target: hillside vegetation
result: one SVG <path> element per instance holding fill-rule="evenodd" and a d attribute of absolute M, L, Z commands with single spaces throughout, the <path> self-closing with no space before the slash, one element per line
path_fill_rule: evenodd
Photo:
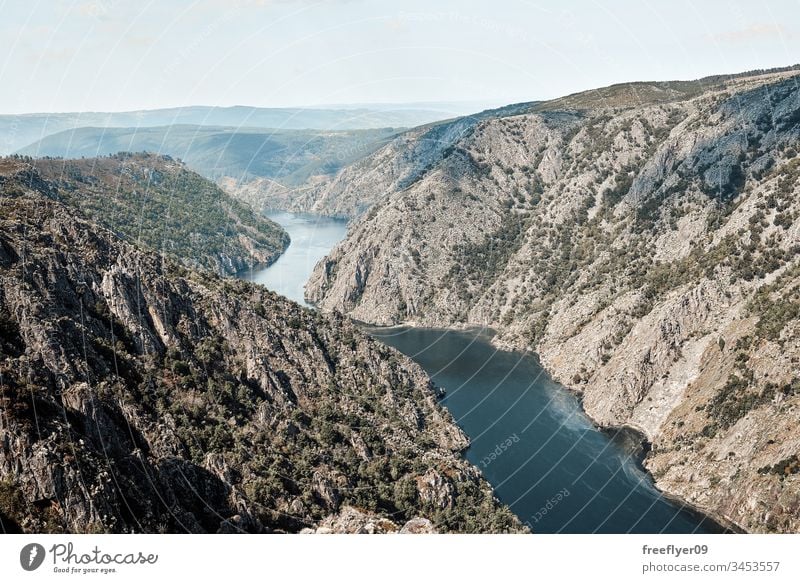
<path fill-rule="evenodd" d="M 188 266 L 203 267 L 223 275 L 231 275 L 257 264 L 271 263 L 284 251 L 289 241 L 288 236 L 280 226 L 257 214 L 248 206 L 229 196 L 214 184 L 167 156 L 124 153 L 112 156 L 74 160 L 14 158 L 5 159 L 7 163 L 23 162 L 29 170 L 30 185 L 41 184 L 54 197 L 74 207 L 127 240 L 140 244 L 180 260 Z"/>
<path fill-rule="evenodd" d="M 258 178 L 265 178 L 287 187 L 301 186 L 312 177 L 331 175 L 349 163 L 372 152 L 398 132 L 392 128 L 341 131 L 291 130 L 183 125 L 152 127 L 110 128 L 83 127 L 50 135 L 19 150 L 18 154 L 39 157 L 49 156 L 71 158 L 106 156 L 120 152 L 149 152 L 167 155 L 182 160 L 190 169 L 214 181 L 226 178 L 236 183 L 245 183 Z"/>

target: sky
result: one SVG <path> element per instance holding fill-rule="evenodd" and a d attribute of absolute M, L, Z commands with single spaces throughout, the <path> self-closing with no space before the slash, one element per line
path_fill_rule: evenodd
<path fill-rule="evenodd" d="M 324 104 L 438 102 L 467 101 L 500 104 L 546 99 L 622 81 L 692 79 L 709 75 L 800 63 L 800 0 L 630 0 L 565 0 L 544 2 L 521 0 L 320 0 L 0 0 L 0 113 L 79 111 L 120 111 L 194 105 L 308 106 Z"/>

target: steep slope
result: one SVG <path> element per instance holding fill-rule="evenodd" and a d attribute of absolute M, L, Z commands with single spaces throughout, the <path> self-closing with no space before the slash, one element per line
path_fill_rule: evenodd
<path fill-rule="evenodd" d="M 52 194 L 128 240 L 140 243 L 178 259 L 192 267 L 204 267 L 222 275 L 232 275 L 255 264 L 272 263 L 288 247 L 288 236 L 279 225 L 258 215 L 246 205 L 232 198 L 215 185 L 169 157 L 146 154 L 120 154 L 106 157 L 68 160 L 56 159 L 23 159 L 35 172 L 28 178 L 33 182 L 45 180 Z"/>
<path fill-rule="evenodd" d="M 51 532 L 294 532 L 304 529 L 367 531 L 515 531 L 524 529 L 507 509 L 499 505 L 481 474 L 458 455 L 468 440 L 437 403 L 434 389 L 422 370 L 400 354 L 361 334 L 348 321 L 307 311 L 256 285 L 185 270 L 167 259 L 125 243 L 53 199 L 47 184 L 28 165 L 7 159 L 0 162 L 0 510 L 2 531 Z"/>
<path fill-rule="evenodd" d="M 345 166 L 334 176 L 316 176 L 301 185 L 290 186 L 267 179 L 255 179 L 245 183 L 226 181 L 225 188 L 232 194 L 260 208 L 271 208 L 351 218 L 357 217 L 389 194 L 405 188 L 417 181 L 443 159 L 451 154 L 456 144 L 468 138 L 478 124 L 484 121 L 528 113 L 558 112 L 626 106 L 632 104 L 658 104 L 690 99 L 708 91 L 721 90 L 732 81 L 754 77 L 766 72 L 756 71 L 736 75 L 714 76 L 692 81 L 679 81 L 624 83 L 571 95 L 550 101 L 521 103 L 483 111 L 462 117 L 414 128 L 399 135 L 385 146 L 372 153 L 366 148 L 359 149 L 356 161 Z M 771 74 L 790 73 L 797 70 L 797 66 L 771 70 Z"/>
<path fill-rule="evenodd" d="M 403 322 L 442 326 L 470 323 L 498 328 L 498 342 L 511 347 L 536 350 L 555 378 L 583 393 L 585 410 L 602 425 L 629 425 L 642 430 L 654 445 L 646 462 L 660 487 L 751 531 L 800 531 L 800 404 L 798 304 L 800 229 L 797 185 L 800 174 L 800 95 L 796 68 L 681 84 L 620 86 L 532 106 L 531 113 L 484 120 L 414 183 L 391 189 L 350 231 L 347 238 L 317 267 L 307 288 L 308 298 L 328 310 L 340 310 L 360 320 L 384 325 Z"/>
<path fill-rule="evenodd" d="M 269 179 L 256 179 L 239 184 L 224 181 L 223 186 L 234 196 L 248 202 L 256 208 L 270 208 L 347 218 L 357 217 L 391 192 L 402 189 L 416 181 L 452 151 L 453 145 L 468 135 L 481 120 L 527 111 L 533 104 L 522 104 L 486 111 L 444 122 L 418 127 L 399 134 L 387 144 L 373 152 L 377 145 L 362 146 L 350 153 L 355 161 L 330 176 L 318 175 L 296 187 L 290 188 Z"/>

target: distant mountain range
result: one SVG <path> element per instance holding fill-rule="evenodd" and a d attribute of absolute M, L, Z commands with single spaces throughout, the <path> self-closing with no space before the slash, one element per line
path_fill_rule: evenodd
<path fill-rule="evenodd" d="M 238 181 L 247 181 L 255 177 L 280 180 L 282 184 L 292 186 L 303 183 L 311 176 L 333 174 L 346 165 L 373 152 L 396 136 L 399 131 L 392 128 L 338 131 L 322 130 L 287 130 L 190 125 L 174 125 L 155 127 L 104 128 L 90 127 L 66 130 L 46 137 L 18 151 L 18 153 L 38 157 L 48 156 L 68 158 L 94 157 L 126 152 L 147 152 L 165 154 L 182 159 L 190 168 L 210 179 L 231 177 Z"/>
<path fill-rule="evenodd" d="M 468 113 L 483 108 L 479 103 L 459 103 L 399 104 L 386 105 L 340 106 L 328 108 L 264 108 L 244 106 L 223 107 L 197 106 L 123 112 L 44 113 L 0 115 L 0 154 L 10 154 L 55 133 L 82 127 L 123 128 L 186 125 L 275 128 L 285 130 L 291 129 L 336 130 L 370 129 L 390 127 L 411 127 Z"/>

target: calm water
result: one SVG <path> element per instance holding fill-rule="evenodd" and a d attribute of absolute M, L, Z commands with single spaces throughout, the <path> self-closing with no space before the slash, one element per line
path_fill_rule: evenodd
<path fill-rule="evenodd" d="M 637 440 L 623 434 L 613 435 L 596 429 L 584 414 L 576 397 L 547 376 L 534 356 L 497 350 L 489 343 L 490 335 L 477 331 L 461 332 L 412 328 L 366 328 L 373 335 L 417 361 L 447 393 L 443 402 L 472 441 L 465 457 L 481 469 L 501 499 L 536 532 L 674 533 L 719 532 L 719 526 L 661 496 L 637 461 Z M 296 301 L 303 301 L 303 287 L 315 264 L 347 232 L 344 221 L 284 213 L 268 215 L 287 229 L 293 241 L 286 254 L 268 269 L 253 272 L 252 279 Z"/>
<path fill-rule="evenodd" d="M 497 350 L 489 342 L 489 336 L 478 331 L 461 332 L 410 328 L 369 328 L 370 333 L 414 359 L 430 374 L 436 384 L 446 389 L 445 405 L 473 442 L 465 456 L 481 470 L 504 502 L 536 532 L 674 533 L 719 532 L 720 528 L 709 520 L 683 509 L 659 494 L 637 460 L 639 442 L 628 434 L 611 435 L 596 428 L 584 414 L 576 397 L 548 377 L 534 356 Z"/>
<path fill-rule="evenodd" d="M 257 269 L 239 274 L 243 278 L 263 285 L 269 289 L 303 305 L 308 306 L 304 299 L 304 287 L 316 263 L 325 256 L 336 243 L 343 239 L 346 233 L 347 225 L 344 220 L 308 215 L 283 212 L 273 212 L 265 214 L 271 219 L 281 225 L 290 234 L 291 242 L 286 252 L 273 264 L 267 268 Z"/>

